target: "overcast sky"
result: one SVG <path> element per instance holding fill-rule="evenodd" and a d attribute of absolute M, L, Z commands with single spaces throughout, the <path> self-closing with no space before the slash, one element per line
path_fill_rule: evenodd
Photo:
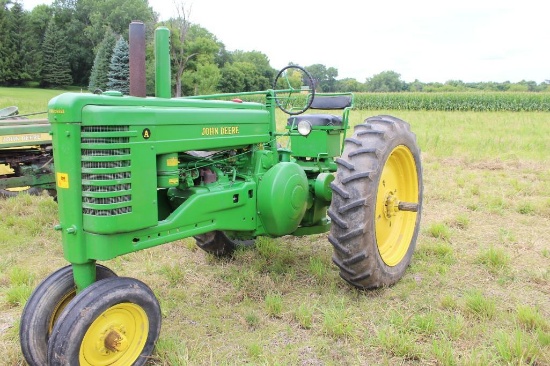
<path fill-rule="evenodd" d="M 492 81 L 496 82 L 530 80 L 540 83 L 550 78 L 550 2 L 543 0 L 391 0 L 385 1 L 351 0 L 324 1 L 320 0 L 178 0 L 191 8 L 190 21 L 199 24 L 215 35 L 230 50 L 259 51 L 267 55 L 273 68 L 279 69 L 291 62 L 304 66 L 319 64 L 339 69 L 338 79 L 350 77 L 362 82 L 380 72 L 390 70 L 400 73 L 403 81 L 442 82 L 449 80 L 461 80 L 467 82 Z M 148 0 L 163 20 L 175 13 L 174 0 Z M 40 3 L 51 3 L 51 0 L 21 0 L 27 10 Z"/>

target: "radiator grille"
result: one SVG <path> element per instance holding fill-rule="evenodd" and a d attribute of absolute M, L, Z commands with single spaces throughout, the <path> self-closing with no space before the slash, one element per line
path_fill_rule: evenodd
<path fill-rule="evenodd" d="M 110 138 L 82 138 L 82 143 L 92 144 L 95 143 L 105 144 L 122 143 L 128 143 L 130 138 L 126 137 L 112 138 L 108 137 Z"/>
<path fill-rule="evenodd" d="M 116 184 L 118 185 L 98 186 L 84 185 L 83 188 L 83 192 L 110 192 L 123 191 L 130 190 L 131 188 L 131 184 Z"/>
<path fill-rule="evenodd" d="M 124 172 L 124 173 L 102 174 L 82 174 L 82 179 L 85 180 L 94 180 L 96 181 L 103 180 L 127 179 L 131 177 L 130 172 Z"/>
<path fill-rule="evenodd" d="M 129 144 L 129 137 L 117 136 L 117 132 L 125 132 L 129 130 L 128 126 L 85 126 L 80 130 L 83 134 L 81 141 L 83 147 L 81 151 L 82 157 L 83 211 L 84 215 L 99 216 L 114 216 L 132 212 L 131 173 L 130 147 L 120 146 L 120 144 Z"/>
<path fill-rule="evenodd" d="M 92 132 L 125 132 L 129 130 L 128 126 L 121 126 L 118 125 L 114 126 L 84 126 L 81 128 L 81 132 L 85 133 Z"/>
<path fill-rule="evenodd" d="M 123 196 L 114 197 L 100 198 L 83 197 L 83 202 L 89 203 L 104 204 L 111 204 L 115 203 L 128 202 L 130 199 L 130 195 L 127 195 Z"/>
<path fill-rule="evenodd" d="M 109 149 L 101 150 L 87 149 L 83 149 L 82 151 L 82 155 L 85 156 L 111 156 L 122 155 L 126 155 L 130 154 L 130 149 Z"/>
<path fill-rule="evenodd" d="M 101 210 L 85 208 L 83 210 L 83 214 L 87 215 L 96 216 L 114 216 L 132 212 L 132 211 L 131 207 L 124 207 L 122 208 L 106 210 Z"/>
<path fill-rule="evenodd" d="M 130 160 L 121 160 L 123 161 L 105 162 L 95 162 L 83 161 L 82 164 L 82 168 L 88 169 L 101 168 L 116 168 L 129 167 L 130 165 Z"/>

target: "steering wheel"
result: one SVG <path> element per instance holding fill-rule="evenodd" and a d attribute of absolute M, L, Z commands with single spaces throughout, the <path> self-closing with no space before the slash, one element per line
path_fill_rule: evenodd
<path fill-rule="evenodd" d="M 297 115 L 303 113 L 310 107 L 313 101 L 315 93 L 314 82 L 310 73 L 300 66 L 290 65 L 280 70 L 275 79 L 273 85 L 275 100 L 278 107 L 284 112 L 290 115 Z"/>

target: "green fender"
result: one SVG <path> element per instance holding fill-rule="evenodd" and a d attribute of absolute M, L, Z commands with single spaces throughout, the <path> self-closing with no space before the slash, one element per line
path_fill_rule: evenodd
<path fill-rule="evenodd" d="M 309 190 L 307 177 L 303 170 L 298 164 L 291 162 L 282 162 L 277 164 L 267 171 L 261 178 L 258 189 L 258 212 L 263 225 L 268 234 L 274 236 L 280 236 L 292 233 L 297 229 L 305 213 L 309 196 Z"/>

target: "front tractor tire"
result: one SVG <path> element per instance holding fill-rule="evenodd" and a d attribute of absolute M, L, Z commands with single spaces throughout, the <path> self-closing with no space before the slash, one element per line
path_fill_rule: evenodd
<path fill-rule="evenodd" d="M 74 298 L 67 306 L 59 318 L 53 329 L 48 346 L 48 366 L 80 365 L 84 366 L 107 365 L 114 366 L 143 365 L 149 360 L 160 332 L 161 320 L 160 306 L 151 289 L 139 280 L 123 277 L 115 277 L 98 281 L 87 287 Z"/>
<path fill-rule="evenodd" d="M 346 139 L 342 156 L 336 160 L 338 167 L 336 177 L 332 183 L 333 197 L 328 213 L 332 221 L 331 230 L 328 238 L 334 248 L 333 261 L 340 271 L 340 277 L 357 288 L 368 289 L 393 285 L 402 277 L 411 260 L 415 247 L 420 223 L 423 187 L 420 154 L 415 135 L 411 132 L 409 124 L 395 117 L 383 115 L 369 118 L 362 124 L 355 126 L 355 131 L 352 137 Z"/>
<path fill-rule="evenodd" d="M 20 344 L 23 355 L 28 364 L 32 366 L 42 366 L 47 364 L 47 354 L 48 342 L 53 328 L 64 309 L 76 295 L 76 286 L 74 282 L 72 267 L 70 265 L 57 270 L 41 282 L 33 292 L 27 302 L 22 313 L 20 329 Z M 106 278 L 117 277 L 115 273 L 106 267 L 96 264 L 96 280 L 101 280 Z"/>

